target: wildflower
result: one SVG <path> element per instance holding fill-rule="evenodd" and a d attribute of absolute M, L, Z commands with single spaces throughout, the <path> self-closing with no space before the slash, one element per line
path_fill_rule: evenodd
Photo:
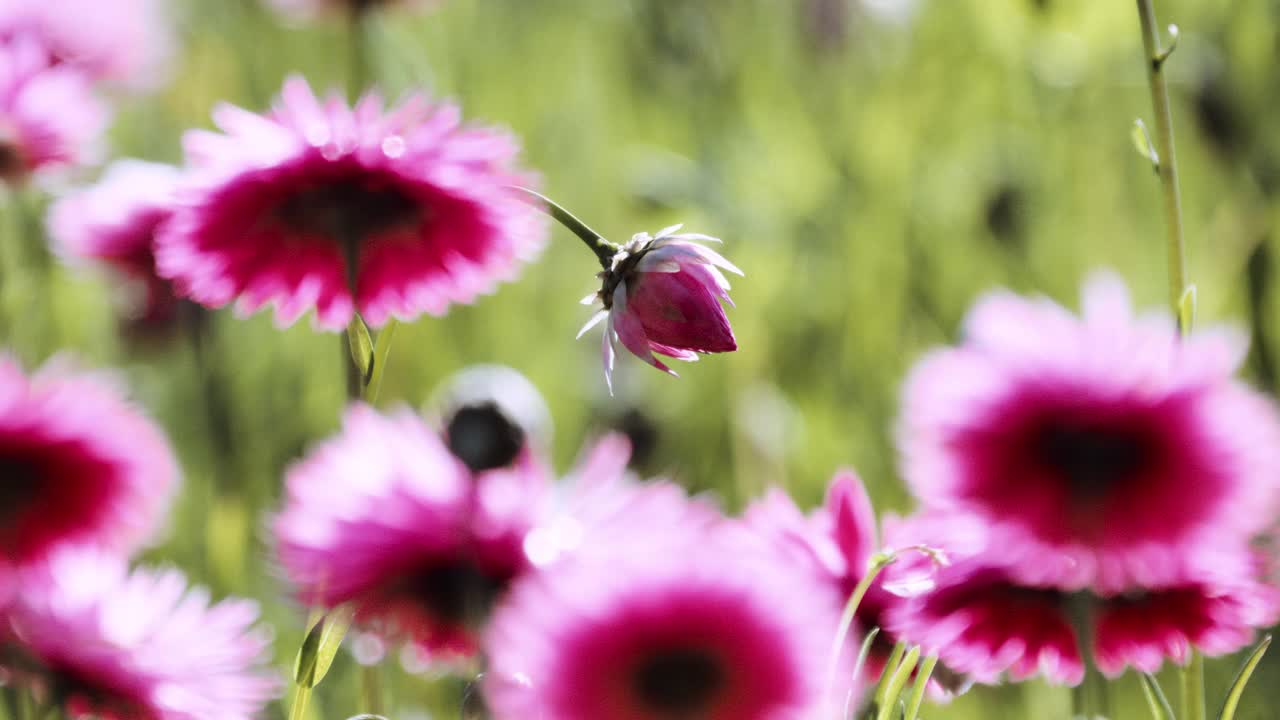
<path fill-rule="evenodd" d="M 27 35 L 35 38 L 49 50 L 48 64 L 82 73 L 93 80 L 102 80 L 130 90 L 154 90 L 170 77 L 167 71 L 174 51 L 173 31 L 161 0 L 114 0 L 109 4 L 94 0 L 0 0 L 0 40 L 11 41 L 14 36 Z"/>
<path fill-rule="evenodd" d="M 120 392 L 103 377 L 72 373 L 51 365 L 28 380 L 13 361 L 0 357 L 0 565 L 22 565 L 35 561 L 60 546 L 75 543 L 94 543 L 125 551 L 135 548 L 156 530 L 176 486 L 179 471 L 161 430 L 123 399 Z"/>
<path fill-rule="evenodd" d="M 741 270 L 714 251 L 697 242 L 720 242 L 703 234 L 679 233 L 679 225 L 664 229 L 652 237 L 647 233 L 638 233 L 615 253 L 601 276 L 602 290 L 583 300 L 588 304 L 598 298 L 604 307 L 591 318 L 579 333 L 579 337 L 601 321 L 607 319 L 603 341 L 603 356 L 606 380 L 611 390 L 615 339 L 633 354 L 657 368 L 675 376 L 675 372 L 655 357 L 654 353 L 689 362 L 696 361 L 699 353 L 731 352 L 738 347 L 720 300 L 732 303 L 728 294 L 730 287 L 720 268 L 741 275 Z"/>
<path fill-rule="evenodd" d="M 543 477 L 522 464 L 474 477 L 421 420 L 406 411 L 387 418 L 362 405 L 348 410 L 343 433 L 325 443 L 287 472 L 285 508 L 274 523 L 278 557 L 305 603 L 328 608 L 352 602 L 358 624 L 387 637 L 409 639 L 424 655 L 466 657 L 475 652 L 475 634 L 496 598 L 528 567 L 522 543 L 535 518 Z"/>
<path fill-rule="evenodd" d="M 45 175 L 89 162 L 96 153 L 98 139 L 105 129 L 109 115 L 107 108 L 92 93 L 88 79 L 78 70 L 69 66 L 49 67 L 48 50 L 32 37 L 22 35 L 0 44 L 0 179 L 10 183 L 21 183 L 35 174 Z"/>
<path fill-rule="evenodd" d="M 588 538 L 583 544 L 591 549 L 521 579 L 498 609 L 484 640 L 490 665 L 483 684 L 487 704 L 497 720 L 543 717 L 570 720 L 724 718 L 755 720 L 815 717 L 821 703 L 823 664 L 836 623 L 839 602 L 828 589 L 736 527 L 722 524 L 694 529 L 667 526 L 664 517 L 655 522 L 664 530 L 637 535 L 614 529 Z"/>
<path fill-rule="evenodd" d="M 70 262 L 89 260 L 105 263 L 139 285 L 145 293 L 135 315 L 148 321 L 164 321 L 172 318 L 176 310 L 176 298 L 169 283 L 158 276 L 155 269 L 154 240 L 160 225 L 168 219 L 173 210 L 180 174 L 175 167 L 135 160 L 120 160 L 109 167 L 97 185 L 58 200 L 50 209 L 48 224 L 51 237 L 59 254 Z"/>
<path fill-rule="evenodd" d="M 23 572 L 21 590 L 7 614 L 10 630 L 0 641 L 10 645 L 6 658 L 21 658 L 9 671 L 46 697 L 61 700 L 69 717 L 97 717 L 106 720 L 247 720 L 258 715 L 278 690 L 278 681 L 268 672 L 267 634 L 253 628 L 259 609 L 251 600 L 228 599 L 211 606 L 207 590 L 189 588 L 183 575 L 175 570 L 129 570 L 120 556 L 70 548 Z"/>
<path fill-rule="evenodd" d="M 159 273 L 173 280 L 179 292 L 206 306 L 219 307 L 237 301 L 246 314 L 274 301 L 277 321 L 285 326 L 314 307 L 317 325 L 328 330 L 342 330 L 357 310 L 371 326 L 380 326 L 393 316 L 410 321 L 423 312 L 441 315 L 454 303 L 464 303 L 514 277 L 522 263 L 539 252 L 545 235 L 542 219 L 509 188 L 531 179 L 512 165 L 519 148 L 511 137 L 492 128 L 463 128 L 454 104 L 431 105 L 416 95 L 386 113 L 379 95 L 370 92 L 351 109 L 336 95 L 321 103 L 301 77 L 287 79 L 279 104 L 265 117 L 228 105 L 215 110 L 215 120 L 226 134 L 192 130 L 183 138 L 195 186 L 156 241 Z"/>
<path fill-rule="evenodd" d="M 549 409 L 538 390 L 524 375 L 508 367 L 497 365 L 475 365 L 463 370 L 446 380 L 436 392 L 432 403 L 442 415 L 443 434 L 450 451 L 475 473 L 507 467 L 523 462 L 535 462 L 544 457 L 549 448 L 552 428 Z"/>
<path fill-rule="evenodd" d="M 982 299 L 966 321 L 966 339 L 959 347 L 935 352 L 916 365 L 907 383 L 899 440 L 906 479 L 917 496 L 933 509 L 976 513 L 998 538 L 991 543 L 1006 552 L 1008 569 L 1021 583 L 1072 590 L 1089 587 L 1102 594 L 1173 585 L 1194 575 L 1206 553 L 1246 538 L 1274 518 L 1280 465 L 1280 437 L 1275 410 L 1265 398 L 1231 377 L 1243 358 L 1244 340 L 1221 329 L 1200 330 L 1181 340 L 1168 316 L 1132 316 L 1123 284 L 1113 276 L 1102 276 L 1085 285 L 1083 315 L 1077 318 L 1053 303 L 997 293 Z"/>

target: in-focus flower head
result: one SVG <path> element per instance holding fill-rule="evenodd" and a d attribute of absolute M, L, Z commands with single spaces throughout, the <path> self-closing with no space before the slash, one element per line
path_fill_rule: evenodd
<path fill-rule="evenodd" d="M 21 33 L 0 43 L 0 179 L 10 183 L 20 183 L 35 174 L 46 175 L 90 162 L 95 156 L 110 114 L 107 108 L 93 93 L 88 78 L 79 70 L 71 66 L 49 66 L 49 50 L 37 38 Z"/>
<path fill-rule="evenodd" d="M 259 612 L 253 601 L 230 599 L 211 605 L 207 590 L 189 587 L 183 575 L 175 570 L 128 569 L 120 556 L 78 548 L 60 550 L 46 561 L 26 569 L 19 581 L 23 589 L 7 612 L 9 630 L 0 640 L 0 646 L 9 644 L 1 658 L 21 658 L 18 666 L 7 669 L 20 680 L 29 681 L 40 694 L 61 698 L 70 718 L 91 716 L 108 720 L 246 720 L 257 716 L 278 691 L 280 685 L 267 668 L 269 636 L 253 627 Z"/>
<path fill-rule="evenodd" d="M 687 530 L 669 525 L 664 532 L 639 535 L 613 532 L 589 540 L 593 552 L 574 556 L 519 581 L 497 612 L 484 640 L 490 665 L 483 684 L 487 703 L 496 720 L 555 718 L 562 720 L 684 719 L 787 720 L 819 716 L 823 670 L 838 612 L 838 599 L 810 574 L 794 571 L 788 562 L 736 526 L 720 525 Z"/>
<path fill-rule="evenodd" d="M 605 306 L 589 320 L 579 333 L 579 337 L 602 320 L 606 321 L 602 348 L 606 379 L 611 391 L 615 341 L 620 341 L 627 350 L 651 365 L 672 375 L 677 374 L 656 357 L 654 353 L 689 362 L 697 361 L 699 353 L 729 352 L 737 349 L 737 343 L 720 300 L 733 304 L 728 294 L 730 286 L 721 269 L 740 275 L 743 271 L 700 242 L 721 242 L 708 235 L 676 232 L 682 227 L 678 225 L 662 229 L 654 236 L 639 232 L 613 256 L 610 266 L 600 274 L 602 289 L 584 300 L 589 305 L 597 299 Z"/>
<path fill-rule="evenodd" d="M 491 128 L 462 126 L 458 107 L 413 96 L 388 111 L 377 93 L 366 94 L 352 109 L 336 94 L 321 102 L 299 76 L 287 79 L 279 102 L 271 114 L 259 115 L 225 104 L 214 111 L 215 121 L 225 134 L 190 130 L 183 139 L 193 176 L 190 192 L 157 241 L 159 273 L 172 279 L 180 292 L 205 305 L 216 308 L 236 301 L 245 314 L 274 302 L 277 322 L 286 326 L 313 307 L 317 326 L 330 330 L 344 329 L 356 309 L 374 327 L 394 316 L 409 321 L 424 312 L 442 316 L 453 303 L 465 303 L 515 277 L 522 265 L 542 249 L 546 225 L 538 212 L 516 196 L 512 186 L 527 185 L 534 180 L 514 165 L 519 146 L 511 136 Z"/>
<path fill-rule="evenodd" d="M 22 565 L 32 563 L 61 545 L 85 543 L 99 544 L 123 551 L 133 549 L 155 532 L 177 485 L 178 467 L 161 430 L 124 399 L 112 380 L 51 365 L 28 379 L 14 362 L 0 355 L 0 564 Z"/>
<path fill-rule="evenodd" d="M 1216 327 L 1179 339 L 1171 318 L 1160 314 L 1133 317 L 1123 283 L 1105 274 L 1087 283 L 1080 318 L 1047 300 L 1026 299 L 1002 292 L 988 295 L 969 313 L 963 345 L 931 354 L 917 365 L 907 383 L 899 439 L 906 477 L 915 494 L 928 506 L 976 513 L 993 529 L 1010 571 L 1023 583 L 1075 589 L 1089 587 L 1104 594 L 1139 587 L 1167 587 L 1194 576 L 1206 553 L 1255 533 L 1274 517 L 1280 473 L 1280 425 L 1271 402 L 1232 377 L 1245 353 L 1242 337 Z"/>
<path fill-rule="evenodd" d="M 144 293 L 133 315 L 149 321 L 163 321 L 171 319 L 176 309 L 176 300 L 169 282 L 159 277 L 155 267 L 154 241 L 159 227 L 172 214 L 181 171 L 171 166 L 129 159 L 113 162 L 96 185 L 59 199 L 50 209 L 48 226 L 56 251 L 67 262 L 77 264 L 87 260 L 104 263 L 138 284 Z"/>
<path fill-rule="evenodd" d="M 342 433 L 318 447 L 286 474 L 286 505 L 273 524 L 278 557 L 288 578 L 297 586 L 302 602 L 327 607 L 353 602 L 359 624 L 390 638 L 411 640 L 425 655 L 468 656 L 476 649 L 475 630 L 511 580 L 528 568 L 522 541 L 532 524 L 544 478 L 540 469 L 519 465 L 473 476 L 424 422 L 406 410 L 388 418 L 363 405 L 349 409 Z"/>

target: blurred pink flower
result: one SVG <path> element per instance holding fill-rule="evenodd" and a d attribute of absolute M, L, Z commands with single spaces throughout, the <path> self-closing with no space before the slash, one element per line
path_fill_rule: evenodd
<path fill-rule="evenodd" d="M 636 356 L 657 368 L 675 376 L 675 372 L 655 357 L 656 353 L 688 362 L 696 361 L 699 353 L 731 352 L 738 347 L 720 299 L 732 304 L 728 294 L 730 287 L 720 268 L 742 276 L 741 270 L 715 252 L 695 241 L 716 242 L 720 240 L 702 234 L 680 233 L 680 225 L 664 228 L 651 238 L 648 233 L 638 233 L 614 256 L 611 268 L 601 273 L 603 289 L 583 301 L 588 304 L 598 298 L 604 306 L 584 326 L 577 337 L 607 318 L 603 341 L 603 356 L 606 380 L 611 390 L 615 339 Z"/>
<path fill-rule="evenodd" d="M 1091 587 L 1102 593 L 1171 585 L 1194 575 L 1206 552 L 1244 540 L 1275 517 L 1280 476 L 1280 428 L 1271 402 L 1231 377 L 1243 358 L 1245 344 L 1239 335 L 1213 327 L 1180 340 L 1170 318 L 1159 314 L 1133 317 L 1122 282 L 1107 274 L 1086 284 L 1081 318 L 1050 302 L 995 292 L 981 300 L 968 316 L 964 344 L 929 355 L 916 366 L 906 384 L 903 416 L 898 434 L 905 476 L 914 492 L 927 507 L 974 512 L 990 525 L 1009 571 L 1022 583 L 1073 589 Z"/>
<path fill-rule="evenodd" d="M 0 40 L 23 34 L 35 37 L 49 50 L 51 63 L 75 68 L 96 80 L 104 80 L 121 87 L 136 90 L 154 90 L 169 78 L 174 50 L 174 36 L 163 0 L 113 0 L 107 4 L 100 0 L 0 0 Z"/>
<path fill-rule="evenodd" d="M 149 321 L 170 320 L 176 311 L 176 298 L 169 283 L 157 275 L 155 267 L 154 240 L 160 226 L 172 214 L 180 176 L 178 169 L 171 166 L 127 159 L 112 164 L 96 185 L 62 198 L 51 206 L 48 218 L 49 232 L 57 253 L 70 263 L 78 263 L 88 260 L 105 263 L 139 285 L 145 293 L 134 314 Z"/>
<path fill-rule="evenodd" d="M 7 614 L 11 631 L 8 639 L 25 662 L 14 671 L 20 679 L 31 680 L 40 693 L 63 699 L 69 717 L 93 716 L 107 720 L 246 720 L 257 715 L 278 690 L 279 682 L 266 670 L 268 635 L 251 627 L 259 614 L 255 602 L 231 599 L 210 606 L 208 591 L 188 588 L 184 575 L 175 570 L 129 570 L 121 557 L 79 549 L 62 551 L 23 573 L 21 591 Z M 37 669 L 32 677 L 26 669 L 31 662 Z"/>
<path fill-rule="evenodd" d="M 36 173 L 45 174 L 90 162 L 96 154 L 99 140 L 107 125 L 109 111 L 93 93 L 85 75 L 71 66 L 50 67 L 48 51 L 39 41 L 28 35 L 19 35 L 0 43 L 0 178 L 11 183 L 24 181 Z"/>
<path fill-rule="evenodd" d="M 279 560 L 305 603 L 327 607 L 353 602 L 359 624 L 386 637 L 410 639 L 424 654 L 467 656 L 475 651 L 475 632 L 495 599 L 528 565 L 522 546 L 541 500 L 546 478 L 540 468 L 523 463 L 473 476 L 421 420 L 406 410 L 387 418 L 366 406 L 352 406 L 341 434 L 318 447 L 286 474 L 286 505 L 273 524 Z"/>
<path fill-rule="evenodd" d="M 847 600 L 866 573 L 872 554 L 880 549 L 875 514 L 862 482 L 853 470 L 842 470 L 830 481 L 825 506 L 814 511 L 807 517 L 800 512 L 785 491 L 775 487 L 746 509 L 744 519 L 749 526 L 780 546 L 796 563 L 819 576 L 822 581 L 831 585 L 838 596 Z M 855 630 L 849 638 L 855 649 L 861 644 L 861 634 L 879 627 L 865 669 L 869 680 L 877 679 L 898 639 L 885 626 L 885 616 L 888 609 L 905 601 L 884 587 L 886 575 L 882 574 L 868 589 L 857 609 Z"/>
<path fill-rule="evenodd" d="M 0 564 L 22 565 L 38 559 L 58 546 L 70 543 L 97 543 L 121 550 L 133 549 L 152 534 L 161 521 L 178 482 L 178 468 L 161 430 L 122 398 L 122 393 L 105 377 L 71 373 L 52 364 L 28 380 L 15 363 L 0 354 Z"/>
<path fill-rule="evenodd" d="M 195 187 L 158 239 L 157 260 L 161 275 L 171 278 L 181 293 L 204 305 L 218 308 L 238 298 L 240 311 L 248 313 L 274 301 L 277 322 L 285 326 L 314 306 L 318 327 L 340 331 L 357 309 L 371 325 L 380 326 L 393 316 L 410 321 L 423 312 L 443 315 L 451 304 L 468 302 L 516 276 L 521 266 L 542 249 L 546 227 L 540 213 L 516 196 L 510 186 L 528 184 L 533 179 L 512 165 L 519 147 L 511 136 L 490 128 L 462 127 L 456 105 L 432 105 L 415 95 L 388 112 L 376 92 L 367 95 L 351 110 L 336 94 L 321 103 L 301 77 L 287 79 L 278 106 L 264 117 L 227 104 L 214 111 L 215 120 L 226 134 L 192 130 L 183 137 Z"/>
<path fill-rule="evenodd" d="M 791 567 L 789 562 L 740 528 L 729 524 L 686 527 L 668 525 L 664 510 L 645 533 L 610 530 L 588 537 L 582 545 L 591 549 L 521 579 L 499 607 L 483 641 L 490 662 L 483 686 L 488 706 L 497 720 L 548 718 L 563 720 L 684 719 L 781 720 L 818 717 L 823 672 L 840 605 L 830 587 Z M 633 514 L 636 529 L 646 524 Z"/>

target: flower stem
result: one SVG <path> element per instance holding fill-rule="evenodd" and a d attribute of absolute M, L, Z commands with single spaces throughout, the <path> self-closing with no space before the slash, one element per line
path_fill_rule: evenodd
<path fill-rule="evenodd" d="M 1172 47 L 1166 50 L 1161 47 L 1160 31 L 1156 23 L 1153 0 L 1136 0 L 1142 29 L 1146 60 L 1156 126 L 1155 142 L 1158 155 L 1157 171 L 1163 188 L 1168 248 L 1168 268 L 1170 288 L 1170 303 L 1176 317 L 1182 318 L 1181 303 L 1187 284 L 1185 250 L 1181 212 L 1181 199 L 1178 179 L 1170 102 L 1163 67 Z"/>
<path fill-rule="evenodd" d="M 545 196 L 533 190 L 518 186 L 508 186 L 514 189 L 526 193 L 540 202 L 539 209 L 543 211 L 580 238 L 597 257 L 604 269 L 610 270 L 613 258 L 620 248 L 607 240 L 563 207 Z"/>
<path fill-rule="evenodd" d="M 361 95 L 369 81 L 370 67 L 368 52 L 368 10 L 364 3 L 352 3 L 348 21 L 348 64 L 347 85 L 348 95 L 351 102 L 356 102 Z"/>
<path fill-rule="evenodd" d="M 383 714 L 381 685 L 378 665 L 371 664 L 362 666 L 362 680 L 361 687 L 364 712 L 374 715 L 379 715 Z"/>
<path fill-rule="evenodd" d="M 311 689 L 300 685 L 296 685 L 294 698 L 289 715 L 289 720 L 304 720 L 311 691 Z"/>
<path fill-rule="evenodd" d="M 1102 717 L 1109 717 L 1109 698 L 1105 679 L 1098 670 L 1094 655 L 1094 621 L 1096 598 L 1084 592 L 1072 596 L 1068 602 L 1072 625 L 1076 635 L 1077 644 L 1085 669 L 1085 674 L 1082 684 L 1073 695 L 1073 715 L 1082 715 L 1087 718 Z"/>
<path fill-rule="evenodd" d="M 858 608 L 865 595 L 877 577 L 885 568 L 896 560 L 896 555 L 889 553 L 878 553 L 871 558 L 864 575 L 851 594 L 840 618 L 828 661 L 824 684 L 824 696 L 829 702 L 835 687 L 835 677 L 839 664 L 840 657 Z"/>
<path fill-rule="evenodd" d="M 1188 665 L 1180 669 L 1181 709 L 1181 720 L 1205 720 L 1206 716 L 1204 677 L 1204 664 L 1203 657 L 1198 651 L 1192 650 Z"/>

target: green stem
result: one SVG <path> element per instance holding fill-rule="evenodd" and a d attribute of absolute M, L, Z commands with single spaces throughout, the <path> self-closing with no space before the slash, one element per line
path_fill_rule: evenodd
<path fill-rule="evenodd" d="M 295 691 L 294 700 L 289 712 L 289 720 L 302 720 L 306 717 L 307 707 L 311 692 L 311 689 L 300 685 L 295 685 Z"/>
<path fill-rule="evenodd" d="M 1074 594 L 1069 600 L 1069 609 L 1079 649 L 1085 668 L 1085 675 L 1081 687 L 1073 695 L 1073 715 L 1081 715 L 1091 719 L 1098 716 L 1109 717 L 1109 699 L 1105 679 L 1098 670 L 1094 656 L 1094 630 L 1095 598 L 1087 593 Z"/>
<path fill-rule="evenodd" d="M 1188 665 L 1180 669 L 1181 715 L 1182 720 L 1205 720 L 1206 714 L 1203 656 L 1197 651 L 1193 650 Z"/>
<path fill-rule="evenodd" d="M 374 664 L 362 666 L 362 699 L 364 706 L 364 712 L 374 715 L 383 715 L 381 686 L 378 666 Z"/>
<path fill-rule="evenodd" d="M 916 646 L 911 648 L 898 666 L 894 669 L 891 677 L 887 684 L 883 698 L 879 700 L 877 720 L 892 720 L 896 717 L 901 693 L 914 671 L 919 660 L 920 648 Z M 890 670 L 886 666 L 885 674 Z"/>
<path fill-rule="evenodd" d="M 863 598 L 882 570 L 896 560 L 896 556 L 890 553 L 878 553 L 871 558 L 866 572 L 851 594 L 842 613 L 830 653 L 824 681 L 824 696 L 830 702 L 835 686 L 835 678 L 840 658 L 858 608 Z"/>
<path fill-rule="evenodd" d="M 1148 75 L 1156 124 L 1155 142 L 1159 160 L 1157 169 L 1163 189 L 1166 227 L 1168 238 L 1168 268 L 1170 288 L 1170 303 L 1176 317 L 1181 317 L 1181 300 L 1187 286 L 1184 235 L 1181 214 L 1181 197 L 1179 188 L 1170 102 L 1163 67 L 1169 53 L 1161 47 L 1160 31 L 1156 23 L 1153 0 L 1136 0 L 1142 28 Z"/>
<path fill-rule="evenodd" d="M 922 662 L 916 676 L 915 684 L 906 709 L 904 720 L 916 720 L 932 674 L 938 660 L 937 655 L 930 653 Z"/>
<path fill-rule="evenodd" d="M 348 27 L 348 64 L 347 85 L 348 95 L 351 102 L 356 102 L 365 89 L 370 77 L 370 62 L 368 52 L 368 11 L 364 3 L 351 3 Z"/>
<path fill-rule="evenodd" d="M 544 206 L 539 208 L 580 238 L 597 257 L 603 268 L 607 270 L 611 269 L 613 257 L 620 250 L 619 246 L 611 243 L 563 207 L 545 196 L 533 190 L 518 186 L 508 186 L 514 189 L 521 191 L 535 198 Z"/>

